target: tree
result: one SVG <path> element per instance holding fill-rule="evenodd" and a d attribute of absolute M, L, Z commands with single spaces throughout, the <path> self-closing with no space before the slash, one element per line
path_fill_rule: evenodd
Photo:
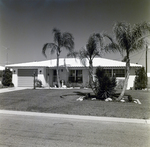
<path fill-rule="evenodd" d="M 78 52 L 72 52 L 70 55 L 70 56 L 77 57 L 79 58 L 82 64 L 86 67 L 86 63 L 88 59 L 89 64 L 89 68 L 88 66 L 89 72 L 89 85 L 92 89 L 94 93 L 93 78 L 93 60 L 96 56 L 100 56 L 101 54 L 101 49 L 103 45 L 103 37 L 102 35 L 97 33 L 98 34 L 93 33 L 95 34 L 92 34 L 89 38 L 87 43 L 85 47 L 84 47 Z"/>
<path fill-rule="evenodd" d="M 96 74 L 95 72 L 96 77 L 96 81 L 94 82 L 95 90 L 95 94 L 97 98 L 103 100 L 113 95 L 115 91 L 116 83 L 116 77 L 110 77 L 106 74 L 104 69 L 100 67 L 99 66 L 96 70 Z"/>
<path fill-rule="evenodd" d="M 56 53 L 57 59 L 57 70 L 56 68 L 57 75 L 57 79 L 58 87 L 60 87 L 59 69 L 59 60 L 60 54 L 63 48 L 65 48 L 71 52 L 73 51 L 74 47 L 74 39 L 72 34 L 67 32 L 62 33 L 59 29 L 54 28 L 52 32 L 53 32 L 54 36 L 54 43 L 48 43 L 44 44 L 43 49 L 42 47 L 42 52 L 45 57 L 47 57 L 46 54 L 46 50 L 49 49 L 50 49 L 50 52 L 51 54 Z"/>
<path fill-rule="evenodd" d="M 125 91 L 127 87 L 129 77 L 130 63 L 130 53 L 138 51 L 138 50 L 143 48 L 145 44 L 145 40 L 144 40 L 147 34 L 149 34 L 150 30 L 150 23 L 144 22 L 136 24 L 135 23 L 132 27 L 130 23 L 124 22 L 118 22 L 114 24 L 113 31 L 115 39 L 115 41 L 110 37 L 108 36 L 109 40 L 110 38 L 111 43 L 107 44 L 105 48 L 105 50 L 110 51 L 119 51 L 122 55 L 124 51 L 125 52 L 126 60 L 125 59 L 126 65 L 126 72 L 124 85 L 121 93 L 119 97 L 118 96 L 118 100 L 121 100 L 124 95 Z"/>
<path fill-rule="evenodd" d="M 134 85 L 135 90 L 139 89 L 140 90 L 141 90 L 147 87 L 147 74 L 143 66 L 142 68 L 141 68 L 136 71 L 136 75 Z"/>
<path fill-rule="evenodd" d="M 3 72 L 2 79 L 2 84 L 5 86 L 13 86 L 12 79 L 12 72 L 10 71 L 11 70 L 6 68 Z"/>

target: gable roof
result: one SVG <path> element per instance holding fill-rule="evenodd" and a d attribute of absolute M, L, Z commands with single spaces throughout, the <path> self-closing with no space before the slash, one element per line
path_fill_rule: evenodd
<path fill-rule="evenodd" d="M 53 68 L 51 67 L 56 67 L 56 62 L 57 60 L 55 59 L 51 59 L 53 60 L 49 60 L 33 62 L 22 63 L 6 65 L 6 67 L 12 68 L 13 67 L 49 67 Z M 126 63 L 124 62 L 114 60 L 103 58 L 94 58 L 93 63 L 93 67 L 99 67 L 97 66 L 106 67 L 125 67 Z M 85 66 L 81 63 L 80 59 L 76 58 L 77 59 L 73 58 L 60 58 L 59 61 L 59 66 L 64 66 L 66 65 L 68 67 L 83 67 Z M 131 63 L 130 66 L 133 67 L 142 67 L 142 65 L 138 65 L 138 64 Z M 86 63 L 86 66 L 89 66 L 88 60 Z"/>

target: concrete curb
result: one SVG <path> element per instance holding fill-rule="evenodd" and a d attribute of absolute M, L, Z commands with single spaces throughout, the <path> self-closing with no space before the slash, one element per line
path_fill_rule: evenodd
<path fill-rule="evenodd" d="M 0 114 L 15 115 L 31 116 L 49 117 L 59 118 L 72 119 L 87 120 L 100 121 L 113 122 L 128 123 L 146 124 L 150 125 L 148 124 L 150 124 L 150 119 L 135 119 L 125 118 L 109 117 L 100 117 L 92 116 L 76 115 L 72 115 L 62 114 L 46 113 L 31 112 L 21 111 L 14 111 L 4 110 L 0 110 Z"/>

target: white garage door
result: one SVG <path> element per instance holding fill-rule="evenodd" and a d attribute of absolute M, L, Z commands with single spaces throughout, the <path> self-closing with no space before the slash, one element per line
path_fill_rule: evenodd
<path fill-rule="evenodd" d="M 18 86 L 21 87 L 33 87 L 34 76 L 33 76 L 35 72 L 35 74 L 36 78 L 37 76 L 37 71 L 39 70 L 35 69 L 18 69 Z"/>

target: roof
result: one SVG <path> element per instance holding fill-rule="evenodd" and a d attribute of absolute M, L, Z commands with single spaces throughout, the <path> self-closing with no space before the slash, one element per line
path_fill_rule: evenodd
<path fill-rule="evenodd" d="M 56 59 L 51 59 L 53 60 L 49 60 L 33 62 L 22 63 L 6 65 L 6 67 L 11 67 L 9 68 L 18 67 L 49 67 L 53 68 L 51 67 L 56 67 Z M 125 64 L 127 63 L 123 62 L 114 60 L 103 58 L 94 58 L 93 63 L 93 67 L 99 67 L 97 66 L 106 67 L 125 67 Z M 66 65 L 68 67 L 84 67 L 80 60 L 81 59 L 69 58 L 60 58 L 59 61 L 59 66 L 64 66 Z M 142 67 L 142 65 L 138 65 L 138 64 L 131 63 L 130 66 L 133 67 Z M 86 66 L 89 66 L 89 64 L 87 61 Z"/>
<path fill-rule="evenodd" d="M 4 70 L 5 68 L 6 67 L 0 66 L 0 71 Z"/>

